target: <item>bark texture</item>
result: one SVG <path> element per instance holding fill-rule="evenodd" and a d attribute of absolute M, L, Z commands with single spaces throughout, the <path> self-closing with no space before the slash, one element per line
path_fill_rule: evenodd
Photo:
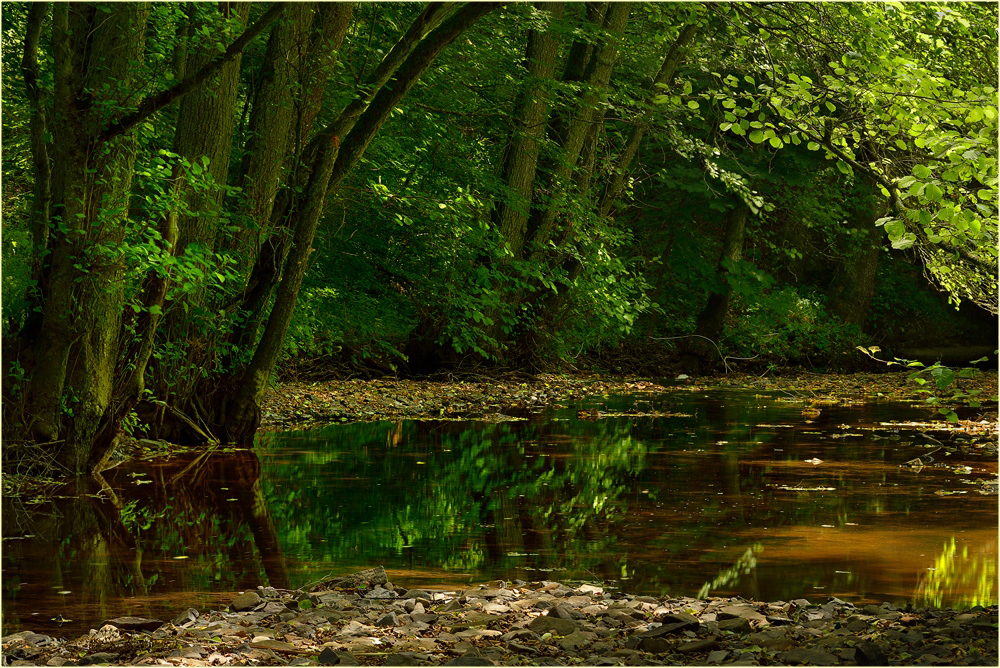
<path fill-rule="evenodd" d="M 123 302 L 119 256 L 135 157 L 134 141 L 126 136 L 104 143 L 94 141 L 109 117 L 100 95 L 115 105 L 127 104 L 134 62 L 142 58 L 148 6 L 133 2 L 100 7 L 92 4 L 59 4 L 53 10 L 54 95 L 52 175 L 51 266 L 42 286 L 44 304 L 41 334 L 32 342 L 26 342 L 27 360 L 33 362 L 28 390 L 28 412 L 34 419 L 30 429 L 37 441 L 57 442 L 59 462 L 73 473 L 86 469 L 92 441 L 110 404 Z"/>

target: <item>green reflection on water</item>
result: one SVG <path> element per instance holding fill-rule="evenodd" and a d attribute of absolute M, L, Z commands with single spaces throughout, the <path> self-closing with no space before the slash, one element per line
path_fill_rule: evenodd
<path fill-rule="evenodd" d="M 992 605 L 996 603 L 997 574 L 996 558 L 985 555 L 970 555 L 968 546 L 963 546 L 959 552 L 954 535 L 949 542 L 944 544 L 940 555 L 918 584 L 914 601 L 915 605 L 922 606 L 941 607 L 945 600 L 952 601 L 951 606 L 961 608 Z"/>

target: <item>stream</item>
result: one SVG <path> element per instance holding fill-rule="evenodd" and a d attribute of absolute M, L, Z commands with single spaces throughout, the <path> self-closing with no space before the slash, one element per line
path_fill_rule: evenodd
<path fill-rule="evenodd" d="M 494 579 L 589 581 L 636 594 L 738 596 L 756 599 L 912 603 L 919 606 L 960 607 L 997 604 L 997 497 L 979 483 L 997 478 L 997 459 L 964 444 L 962 433 L 924 435 L 913 426 L 929 414 L 915 404 L 890 402 L 821 406 L 818 414 L 803 411 L 809 404 L 780 395 L 728 390 L 700 390 L 590 398 L 534 412 L 511 410 L 499 421 L 423 420 L 359 423 L 260 435 L 255 450 L 199 452 L 123 464 L 103 473 L 108 487 L 70 482 L 53 499 L 31 505 L 10 497 L 3 500 L 2 603 L 4 635 L 24 628 L 56 636 L 77 636 L 113 616 L 132 615 L 170 620 L 184 608 L 226 605 L 237 592 L 263 584 L 292 589 L 325 578 L 382 564 L 395 584 L 426 588 L 455 588 Z"/>

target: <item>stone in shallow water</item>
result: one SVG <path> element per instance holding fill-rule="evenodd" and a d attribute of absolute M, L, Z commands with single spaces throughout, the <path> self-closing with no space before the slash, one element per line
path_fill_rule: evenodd
<path fill-rule="evenodd" d="M 194 608 L 189 608 L 178 615 L 172 620 L 172 624 L 176 626 L 180 626 L 194 622 L 199 616 L 199 611 Z"/>

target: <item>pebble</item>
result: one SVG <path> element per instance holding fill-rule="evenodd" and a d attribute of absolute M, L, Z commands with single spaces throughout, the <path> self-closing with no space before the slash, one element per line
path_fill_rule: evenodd
<path fill-rule="evenodd" d="M 766 603 L 734 598 L 695 599 L 611 594 L 598 585 L 571 586 L 556 582 L 493 582 L 477 589 L 443 592 L 394 587 L 380 568 L 321 584 L 308 593 L 263 587 L 237 595 L 228 609 L 209 611 L 185 610 L 168 623 L 140 618 L 114 618 L 79 639 L 59 640 L 26 630 L 1 638 L 4 665 L 153 665 L 430 665 L 673 665 L 997 665 L 997 606 L 957 611 L 868 604 L 861 607 L 836 599 L 813 603 L 804 599 Z"/>

